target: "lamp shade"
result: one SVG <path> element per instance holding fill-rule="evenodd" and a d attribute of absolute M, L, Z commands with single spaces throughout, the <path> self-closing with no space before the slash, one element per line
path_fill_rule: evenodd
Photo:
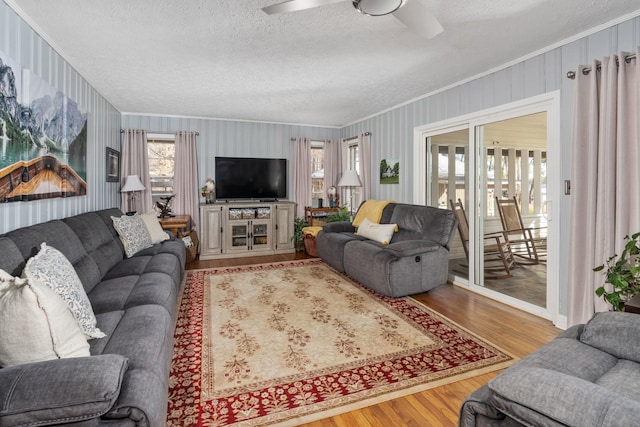
<path fill-rule="evenodd" d="M 138 176 L 136 175 L 128 175 L 126 178 L 125 183 L 121 190 L 121 192 L 128 192 L 141 191 L 145 189 L 144 185 L 141 182 Z"/>
<path fill-rule="evenodd" d="M 349 169 L 344 172 L 337 186 L 344 187 L 359 187 L 362 185 L 358 175 L 356 171 Z"/>

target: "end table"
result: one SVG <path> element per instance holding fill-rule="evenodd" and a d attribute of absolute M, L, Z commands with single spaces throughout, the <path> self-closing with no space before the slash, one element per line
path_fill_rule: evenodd
<path fill-rule="evenodd" d="M 158 219 L 160 224 L 163 229 L 168 230 L 172 232 L 177 235 L 179 230 L 186 231 L 190 230 L 191 220 L 190 215 L 176 215 L 172 217 L 166 217 Z"/>

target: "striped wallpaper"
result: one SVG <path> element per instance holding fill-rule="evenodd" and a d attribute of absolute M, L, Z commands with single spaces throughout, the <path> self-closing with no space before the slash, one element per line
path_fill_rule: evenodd
<path fill-rule="evenodd" d="M 401 164 L 400 185 L 380 185 L 375 178 L 371 185 L 373 197 L 411 203 L 413 196 L 413 129 L 417 127 L 553 91 L 560 90 L 561 114 L 561 181 L 570 177 L 571 128 L 574 81 L 566 78 L 566 72 L 605 56 L 622 51 L 633 51 L 640 43 L 640 18 L 636 15 L 627 17 L 599 31 L 584 35 L 521 60 L 378 114 L 339 129 L 297 125 L 232 121 L 213 119 L 168 117 L 122 114 L 97 92 L 62 58 L 4 3 L 0 1 L 0 51 L 39 75 L 77 102 L 88 111 L 88 196 L 74 198 L 10 203 L 0 206 L 0 234 L 22 226 L 96 209 L 119 205 L 119 184 L 105 182 L 105 146 L 120 149 L 120 128 L 142 128 L 150 131 L 173 132 L 177 130 L 198 130 L 199 177 L 201 181 L 213 174 L 213 160 L 216 155 L 293 158 L 292 137 L 303 136 L 318 140 L 352 137 L 365 130 L 372 133 L 371 171 L 376 172 L 381 159 L 399 157 Z M 560 228 L 561 255 L 567 252 L 569 209 L 569 196 L 562 196 L 559 203 L 562 214 Z M 560 259 L 560 300 L 561 313 L 566 305 L 566 260 Z M 290 160 L 290 178 L 293 170 Z"/>

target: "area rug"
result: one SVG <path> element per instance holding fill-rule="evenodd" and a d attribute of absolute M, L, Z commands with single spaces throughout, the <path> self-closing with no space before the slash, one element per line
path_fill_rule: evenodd
<path fill-rule="evenodd" d="M 396 299 L 384 297 L 365 288 L 317 259 L 227 268 L 188 271 L 175 332 L 175 349 L 170 380 L 168 426 L 238 426 L 297 425 L 503 368 L 513 363 L 513 357 L 409 297 Z"/>

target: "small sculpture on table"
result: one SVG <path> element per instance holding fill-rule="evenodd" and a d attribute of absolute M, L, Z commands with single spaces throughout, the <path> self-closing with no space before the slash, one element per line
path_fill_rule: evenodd
<path fill-rule="evenodd" d="M 215 182 L 213 179 L 209 178 L 205 181 L 205 184 L 201 189 L 202 196 L 205 198 L 205 203 L 207 204 L 211 204 L 215 202 Z"/>
<path fill-rule="evenodd" d="M 176 194 L 174 194 L 166 197 L 162 197 L 159 199 L 164 201 L 164 204 L 159 201 L 156 202 L 156 207 L 161 210 L 160 211 L 159 217 L 162 218 L 176 216 L 171 213 L 171 202 L 173 198 L 174 198 Z"/>
<path fill-rule="evenodd" d="M 334 207 L 338 207 L 339 205 L 339 195 L 335 186 L 330 186 L 327 190 L 327 194 L 329 202 L 329 207 L 333 208 Z"/>

